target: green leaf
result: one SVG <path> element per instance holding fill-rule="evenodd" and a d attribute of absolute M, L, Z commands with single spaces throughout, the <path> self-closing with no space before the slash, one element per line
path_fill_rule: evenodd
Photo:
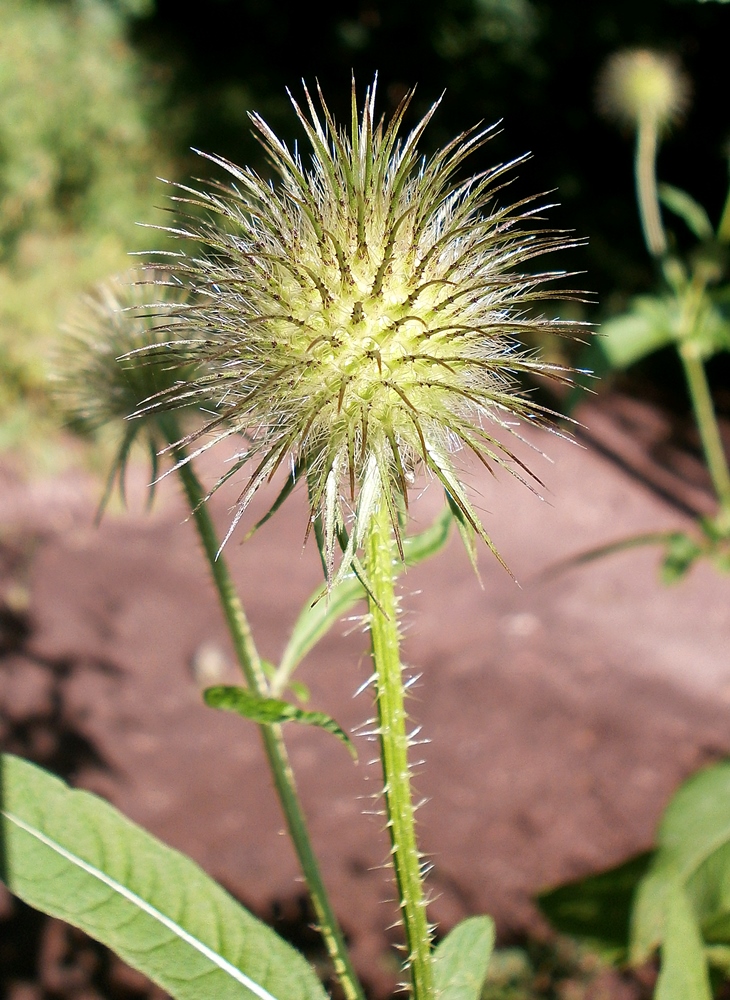
<path fill-rule="evenodd" d="M 5 753 L 2 757 L 2 879 L 15 894 L 37 909 L 75 925 L 108 946 L 178 1000 L 272 1000 L 327 1000 L 322 986 L 301 955 L 237 903 L 190 859 L 166 846 L 127 819 L 107 803 L 88 792 L 72 790 L 59 779 L 21 759 Z"/>
<path fill-rule="evenodd" d="M 366 597 L 365 589 L 354 573 L 347 576 L 327 593 L 318 590 L 305 605 L 296 622 L 271 686 L 273 695 L 279 695 L 285 690 L 294 671 L 306 655 L 355 604 Z M 413 566 L 440 550 L 447 541 L 452 518 L 448 505 L 426 530 L 403 540 L 405 566 Z M 403 567 L 399 561 L 395 566 L 396 570 Z"/>
<path fill-rule="evenodd" d="M 701 359 L 707 361 L 716 354 L 730 350 L 730 321 L 723 315 L 722 311 L 713 304 L 709 295 L 705 295 L 695 327 L 685 339 L 694 345 Z"/>
<path fill-rule="evenodd" d="M 686 306 L 682 296 L 641 296 L 634 299 L 627 313 L 607 321 L 601 325 L 596 343 L 611 368 L 621 370 L 629 367 L 657 350 L 670 344 L 689 343 L 693 344 L 699 356 L 705 361 L 721 351 L 730 350 L 730 323 L 709 294 L 705 294 L 699 307 L 692 330 L 685 330 Z"/>
<path fill-rule="evenodd" d="M 619 962 L 624 960 L 628 949 L 632 905 L 637 886 L 646 873 L 652 858 L 652 852 L 646 852 L 611 870 L 541 893 L 537 898 L 539 907 L 558 932 L 580 940 L 601 954 L 607 961 Z"/>
<path fill-rule="evenodd" d="M 335 721 L 325 713 L 305 710 L 283 700 L 261 697 L 244 688 L 233 686 L 212 686 L 203 691 L 204 702 L 211 707 L 233 712 L 260 724 L 280 724 L 292 721 L 321 728 L 333 734 L 346 745 L 353 759 L 357 759 L 357 752 L 349 737 Z"/>
<path fill-rule="evenodd" d="M 707 965 L 704 955 L 702 938 L 689 902 L 681 890 L 677 889 L 670 894 L 667 903 L 665 934 L 661 952 L 662 957 L 661 968 L 655 992 L 655 1000 L 713 1000 Z"/>
<path fill-rule="evenodd" d="M 365 597 L 365 589 L 354 574 L 347 577 L 327 594 L 319 591 L 309 599 L 296 621 L 289 641 L 285 649 L 276 674 L 272 682 L 272 693 L 277 694 L 285 689 L 293 672 L 304 657 L 327 633 L 333 625 L 351 609 L 357 602 Z"/>
<path fill-rule="evenodd" d="M 602 352 L 612 369 L 625 369 L 658 350 L 677 340 L 680 319 L 677 301 L 673 298 L 642 296 L 633 300 L 630 309 L 625 314 L 611 319 L 601 324 L 596 345 Z"/>
<path fill-rule="evenodd" d="M 637 963 L 647 960 L 664 939 L 666 915 L 672 895 L 678 890 L 686 893 L 695 907 L 702 926 L 717 931 L 718 923 L 723 914 L 730 914 L 730 777 L 730 762 L 724 762 L 700 772 L 688 780 L 674 796 L 665 813 L 658 834 L 658 846 L 650 869 L 639 886 L 632 927 L 631 961 Z"/>
<path fill-rule="evenodd" d="M 676 532 L 669 535 L 662 566 L 662 579 L 665 584 L 671 584 L 679 581 L 684 577 L 703 553 L 702 547 L 692 537 L 680 532 Z"/>
<path fill-rule="evenodd" d="M 429 527 L 423 531 L 414 535 L 406 537 L 403 542 L 405 566 L 414 566 L 440 551 L 447 542 L 451 525 L 453 520 L 452 512 L 449 504 L 447 504 Z"/>
<path fill-rule="evenodd" d="M 705 209 L 689 194 L 683 190 L 668 184 L 663 183 L 659 185 L 658 192 L 661 202 L 671 211 L 682 219 L 693 234 L 701 241 L 710 241 L 715 237 L 712 225 Z"/>
<path fill-rule="evenodd" d="M 479 1000 L 486 978 L 488 966 L 494 945 L 495 935 L 494 921 L 489 916 L 478 916 L 466 919 L 460 923 L 440 942 L 433 955 L 435 997 L 439 1000 Z"/>

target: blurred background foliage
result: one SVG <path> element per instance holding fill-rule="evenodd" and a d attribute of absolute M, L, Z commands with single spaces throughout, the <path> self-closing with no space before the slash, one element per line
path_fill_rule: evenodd
<path fill-rule="evenodd" d="M 513 197 L 557 188 L 551 222 L 589 238 L 588 246 L 556 264 L 588 272 L 581 282 L 598 294 L 600 305 L 584 312 L 594 322 L 623 309 L 631 296 L 653 282 L 635 208 L 631 162 L 632 136 L 620 137 L 595 111 L 595 78 L 606 57 L 621 47 L 640 45 L 676 53 L 693 81 L 693 106 L 661 149 L 659 169 L 664 180 L 696 194 L 715 223 L 727 195 L 730 121 L 725 115 L 730 4 L 711 0 L 363 0 L 333 3 L 262 0 L 209 0 L 203 5 L 170 0 L 0 0 L 0 448 L 30 449 L 47 439 L 53 418 L 47 396 L 47 371 L 58 329 L 74 298 L 96 281 L 130 266 L 128 252 L 161 245 L 165 237 L 136 223 L 164 223 L 165 190 L 155 176 L 181 179 L 210 171 L 189 149 L 193 146 L 268 170 L 247 123 L 247 111 L 255 108 L 290 142 L 299 138 L 284 88 L 301 93 L 300 79 L 318 80 L 337 116 L 347 116 L 351 72 L 362 89 L 378 71 L 381 110 L 386 113 L 417 83 L 412 122 L 445 90 L 443 107 L 423 141 L 426 154 L 477 121 L 505 120 L 502 133 L 474 158 L 472 169 L 531 150 L 535 155 L 512 186 Z M 668 351 L 648 359 L 641 377 L 685 408 L 682 374 Z M 712 362 L 710 373 L 720 410 L 730 410 L 726 354 Z"/>

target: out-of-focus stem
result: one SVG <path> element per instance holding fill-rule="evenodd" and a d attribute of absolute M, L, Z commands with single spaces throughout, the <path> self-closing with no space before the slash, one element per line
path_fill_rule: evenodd
<path fill-rule="evenodd" d="M 394 586 L 392 529 L 385 503 L 373 519 L 366 542 L 366 559 L 370 590 L 369 595 L 370 629 L 376 678 L 377 704 L 387 821 L 392 847 L 392 855 L 408 952 L 412 1000 L 433 1000 L 433 978 L 430 934 L 428 925 L 420 857 L 416 842 L 415 817 L 408 763 L 408 742 L 397 616 L 397 604 Z"/>
<path fill-rule="evenodd" d="M 730 474 L 704 366 L 692 341 L 686 341 L 678 346 L 686 377 L 695 417 L 703 448 L 705 458 L 721 511 L 725 519 L 730 518 Z"/>
<path fill-rule="evenodd" d="M 335 971 L 347 1000 L 364 1000 L 364 995 L 351 963 L 342 932 L 329 900 L 311 843 L 280 725 L 260 725 L 262 740 L 289 833 L 307 884 L 322 935 Z M 258 695 L 265 697 L 269 694 L 267 682 L 245 613 L 225 560 L 219 553 L 220 543 L 205 503 L 205 494 L 183 448 L 179 443 L 181 436 L 172 417 L 168 414 L 164 424 L 175 462 L 182 462 L 177 469 L 219 597 L 239 664 L 249 688 Z"/>
<path fill-rule="evenodd" d="M 634 166 L 637 198 L 644 239 L 650 254 L 656 258 L 663 257 L 667 251 L 667 241 L 662 222 L 658 195 L 656 173 L 656 159 L 658 147 L 658 126 L 655 116 L 644 116 L 639 119 Z"/>
<path fill-rule="evenodd" d="M 730 243 L 730 190 L 729 188 L 717 231 L 717 238 L 720 243 Z"/>

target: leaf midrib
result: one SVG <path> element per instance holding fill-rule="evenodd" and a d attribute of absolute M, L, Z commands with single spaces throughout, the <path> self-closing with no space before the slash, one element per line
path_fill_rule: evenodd
<path fill-rule="evenodd" d="M 47 836 L 40 831 L 9 811 L 2 809 L 2 814 L 9 821 L 56 853 L 88 874 L 107 886 L 146 913 L 196 950 L 220 969 L 240 983 L 261 1000 L 278 1000 L 273 995 L 212 949 L 196 938 L 175 921 L 128 888 Z"/>

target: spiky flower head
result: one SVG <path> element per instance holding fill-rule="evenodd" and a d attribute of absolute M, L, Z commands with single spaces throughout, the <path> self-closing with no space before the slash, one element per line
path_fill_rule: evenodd
<path fill-rule="evenodd" d="M 179 315 L 188 299 L 188 292 L 176 279 L 164 272 L 149 269 L 111 278 L 80 299 L 64 328 L 65 335 L 55 361 L 54 395 L 71 429 L 90 435 L 108 427 L 117 440 L 116 453 L 101 507 L 102 511 L 117 478 L 123 495 L 126 464 L 132 445 L 139 440 L 146 445 L 150 456 L 153 483 L 157 477 L 158 453 L 169 444 L 171 415 L 150 412 L 135 420 L 129 419 L 149 397 L 179 389 L 199 373 L 199 361 L 192 358 L 182 340 L 183 330 Z M 165 355 L 159 355 L 154 349 L 164 342 L 166 346 Z"/>
<path fill-rule="evenodd" d="M 635 128 L 645 123 L 662 131 L 680 119 L 689 104 L 690 88 L 689 79 L 682 70 L 676 57 L 670 54 L 662 54 L 651 50 L 638 48 L 621 50 L 609 57 L 600 74 L 598 84 L 598 101 L 600 110 L 607 116 Z"/>
<path fill-rule="evenodd" d="M 337 544 L 350 529 L 342 564 L 346 568 L 363 540 L 375 510 L 385 503 L 398 538 L 399 514 L 420 465 L 439 479 L 462 523 L 489 540 L 454 468 L 451 454 L 463 445 L 488 465 L 505 465 L 518 475 L 521 465 L 494 434 L 494 425 L 511 429 L 514 415 L 542 422 L 549 414 L 518 389 L 517 377 L 524 373 L 564 377 L 562 369 L 542 363 L 520 348 L 520 339 L 544 332 L 566 333 L 565 322 L 527 314 L 534 302 L 559 296 L 542 287 L 562 273 L 527 274 L 523 269 L 532 259 L 572 242 L 562 234 L 533 227 L 534 199 L 502 207 L 496 197 L 513 162 L 462 180 L 458 173 L 465 159 L 494 132 L 489 129 L 466 132 L 426 161 L 417 146 L 437 106 L 402 140 L 398 135 L 411 95 L 403 102 L 387 125 L 375 120 L 375 87 L 368 90 L 360 112 L 353 88 L 351 125 L 346 131 L 337 128 L 320 93 L 321 112 L 305 89 L 308 113 L 292 101 L 311 148 L 308 159 L 289 149 L 256 113 L 250 117 L 278 177 L 276 185 L 219 157 L 207 156 L 234 178 L 230 186 L 214 183 L 199 190 L 178 185 L 176 201 L 207 210 L 209 222 L 189 218 L 169 232 L 201 243 L 206 255 L 179 254 L 174 273 L 194 291 L 196 303 L 180 318 L 208 374 L 182 391 L 174 389 L 151 402 L 157 408 L 217 396 L 220 415 L 188 440 L 212 436 L 200 449 L 237 432 L 246 436 L 239 464 L 255 460 L 235 513 L 232 531 L 257 489 L 285 463 L 307 478 L 312 514 L 323 528 L 327 565 L 332 572 Z"/>

